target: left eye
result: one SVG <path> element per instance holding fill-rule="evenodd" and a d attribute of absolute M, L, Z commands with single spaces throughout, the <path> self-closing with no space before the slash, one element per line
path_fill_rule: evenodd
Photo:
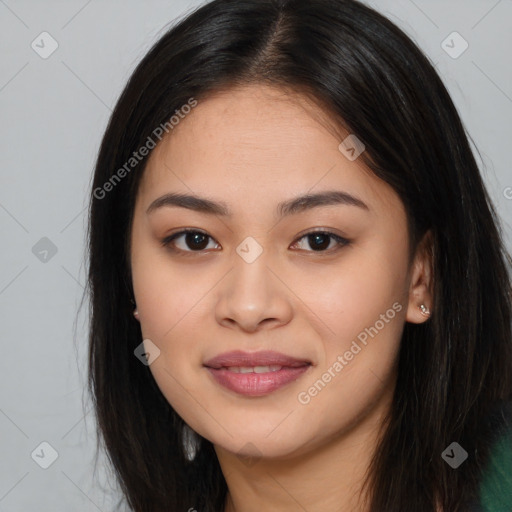
<path fill-rule="evenodd" d="M 324 252 L 333 248 L 330 244 L 334 240 L 334 247 L 340 247 L 348 245 L 350 241 L 340 236 L 330 232 L 322 231 L 315 231 L 307 234 L 298 239 L 299 240 L 292 245 L 297 245 L 300 240 L 306 239 L 311 248 L 316 252 Z"/>
<path fill-rule="evenodd" d="M 215 240 L 205 233 L 195 230 L 185 230 L 169 236 L 162 241 L 162 245 L 168 247 L 173 250 L 177 249 L 183 252 L 200 252 L 208 248 L 208 240 Z M 294 242 L 291 247 L 299 246 L 302 239 L 305 239 L 314 252 L 325 252 L 336 247 L 342 247 L 350 244 L 350 241 L 340 236 L 330 232 L 324 231 L 316 231 L 304 235 Z M 183 237 L 184 247 L 179 247 L 177 241 Z M 331 245 L 333 241 L 335 245 Z M 303 247 L 298 248 L 303 249 Z"/>

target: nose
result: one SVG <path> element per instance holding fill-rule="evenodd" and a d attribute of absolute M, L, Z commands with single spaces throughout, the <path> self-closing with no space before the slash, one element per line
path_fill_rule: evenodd
<path fill-rule="evenodd" d="M 260 330 L 273 328 L 287 324 L 291 320 L 293 312 L 291 299 L 293 294 L 288 287 L 285 279 L 275 270 L 269 266 L 264 252 L 255 261 L 249 263 L 239 256 L 235 256 L 234 267 L 219 284 L 219 293 L 215 310 L 216 320 L 222 326 L 246 332 L 255 332 Z"/>

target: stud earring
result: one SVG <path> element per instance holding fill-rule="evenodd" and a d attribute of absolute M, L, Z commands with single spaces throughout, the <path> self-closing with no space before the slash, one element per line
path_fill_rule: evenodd
<path fill-rule="evenodd" d="M 427 307 L 423 304 L 422 303 L 419 307 L 423 315 L 429 317 L 431 313 L 428 307 Z"/>

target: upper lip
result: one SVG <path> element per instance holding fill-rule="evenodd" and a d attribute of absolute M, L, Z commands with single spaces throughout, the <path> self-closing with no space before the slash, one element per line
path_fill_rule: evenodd
<path fill-rule="evenodd" d="M 272 351 L 246 352 L 239 350 L 223 353 L 217 356 L 204 362 L 204 366 L 212 368 L 233 367 L 249 367 L 274 365 L 290 367 L 298 367 L 311 364 L 310 360 L 289 356 L 278 352 Z"/>

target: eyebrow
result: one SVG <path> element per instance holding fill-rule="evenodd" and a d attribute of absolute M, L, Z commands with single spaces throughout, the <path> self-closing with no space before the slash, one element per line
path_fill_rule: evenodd
<path fill-rule="evenodd" d="M 277 213 L 281 218 L 287 216 L 296 214 L 313 208 L 326 206 L 339 205 L 346 205 L 358 207 L 369 212 L 369 207 L 360 199 L 344 191 L 331 190 L 312 194 L 307 194 L 279 203 L 277 207 Z M 227 205 L 223 202 L 218 202 L 191 194 L 168 193 L 152 201 L 145 214 L 149 214 L 163 207 L 180 207 L 211 215 L 218 215 L 231 218 L 232 214 Z"/>

